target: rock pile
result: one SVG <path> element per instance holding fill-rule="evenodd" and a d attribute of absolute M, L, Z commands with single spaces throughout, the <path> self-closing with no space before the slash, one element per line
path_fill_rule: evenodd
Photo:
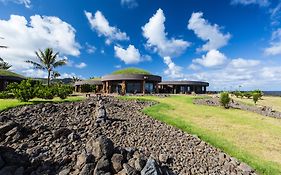
<path fill-rule="evenodd" d="M 98 116 L 92 114 L 97 112 L 98 99 L 95 97 L 82 102 L 76 102 L 56 104 L 41 104 L 14 108 L 6 111 L 0 112 L 0 157 L 0 167 L 11 174 L 15 174 L 16 170 L 25 174 L 58 174 L 63 175 L 70 174 L 74 175 L 91 173 L 102 174 L 166 174 L 255 174 L 254 170 L 245 164 L 227 155 L 196 137 L 183 132 L 173 127 L 153 119 L 143 114 L 140 110 L 155 103 L 151 102 L 131 101 L 120 100 L 112 97 L 103 98 L 104 107 L 107 113 L 110 118 L 110 122 L 102 125 L 96 126 L 95 122 Z M 3 154 L 2 148 L 11 150 L 9 156 Z M 15 164 L 12 162 L 22 162 L 21 164 Z M 14 158 L 11 162 L 9 157 Z"/>
<path fill-rule="evenodd" d="M 229 104 L 230 109 L 231 108 L 240 109 L 242 110 L 254 112 L 260 114 L 264 116 L 276 118 L 281 119 L 281 112 L 273 110 L 271 107 L 263 106 L 253 106 L 242 103 L 237 101 L 231 100 Z M 219 97 L 212 97 L 214 98 L 198 99 L 194 100 L 194 104 L 204 105 L 215 106 L 220 106 Z"/>
<path fill-rule="evenodd" d="M 98 126 L 102 124 L 105 124 L 108 120 L 106 109 L 105 110 L 104 102 L 101 96 L 98 96 L 97 98 L 98 102 L 96 112 L 96 126 Z"/>

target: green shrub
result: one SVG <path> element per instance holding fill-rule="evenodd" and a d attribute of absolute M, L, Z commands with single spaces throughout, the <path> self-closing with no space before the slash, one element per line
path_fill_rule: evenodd
<path fill-rule="evenodd" d="M 245 92 L 244 91 L 243 96 L 249 99 L 250 98 L 254 95 L 253 94 L 252 92 Z"/>
<path fill-rule="evenodd" d="M 239 91 L 234 91 L 233 93 L 238 99 L 239 97 L 243 98 L 243 93 Z"/>
<path fill-rule="evenodd" d="M 263 95 L 263 92 L 262 91 L 257 89 L 257 90 L 252 91 L 252 94 L 256 93 L 256 95 L 257 95 L 259 99 L 261 99 Z"/>
<path fill-rule="evenodd" d="M 259 99 L 260 99 L 261 95 L 262 94 L 254 92 L 253 95 L 253 100 L 255 104 L 256 104 Z"/>
<path fill-rule="evenodd" d="M 2 91 L 4 92 L 0 92 L 0 99 L 10 99 L 15 98 L 14 94 L 12 93 L 7 92 L 9 91 Z"/>
<path fill-rule="evenodd" d="M 81 92 L 95 92 L 96 88 L 96 85 L 83 84 L 82 86 L 81 84 Z"/>
<path fill-rule="evenodd" d="M 72 95 L 73 89 L 71 86 L 65 85 L 59 85 L 61 86 L 57 86 L 56 89 L 56 95 L 62 99 L 66 99 L 67 97 L 67 95 L 68 97 L 71 93 Z"/>
<path fill-rule="evenodd" d="M 14 84 L 8 85 L 8 87 L 9 91 L 13 93 L 16 98 L 21 101 L 27 102 L 28 101 L 36 96 L 34 85 L 33 86 L 32 80 L 28 79 L 29 80 L 24 80 L 19 84 Z"/>
<path fill-rule="evenodd" d="M 222 92 L 220 95 L 220 101 L 221 105 L 225 108 L 229 108 L 229 103 L 231 99 L 230 100 L 229 93 L 227 92 Z"/>

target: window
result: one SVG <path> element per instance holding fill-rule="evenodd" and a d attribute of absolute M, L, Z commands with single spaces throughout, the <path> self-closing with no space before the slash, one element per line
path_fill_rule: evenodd
<path fill-rule="evenodd" d="M 154 89 L 153 87 L 153 83 L 145 83 L 145 91 L 148 93 L 152 93 Z"/>
<path fill-rule="evenodd" d="M 127 83 L 127 92 L 130 93 L 140 93 L 141 91 L 141 83 L 137 82 L 131 82 Z"/>

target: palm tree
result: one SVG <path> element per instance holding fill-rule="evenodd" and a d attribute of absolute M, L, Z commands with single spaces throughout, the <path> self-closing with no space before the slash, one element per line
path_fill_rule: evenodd
<path fill-rule="evenodd" d="M 6 70 L 10 68 L 11 67 L 13 66 L 9 65 L 9 63 L 5 62 L 0 56 L 0 69 L 5 69 Z"/>
<path fill-rule="evenodd" d="M 44 52 L 40 50 L 35 52 L 36 55 L 39 60 L 39 63 L 29 60 L 25 62 L 30 63 L 34 66 L 35 69 L 47 70 L 48 72 L 48 76 L 47 83 L 49 87 L 50 83 L 50 78 L 51 74 L 54 70 L 54 68 L 65 65 L 67 62 L 67 60 L 65 59 L 59 60 L 57 61 L 56 59 L 59 53 L 58 52 L 54 53 L 52 48 L 46 48 Z"/>

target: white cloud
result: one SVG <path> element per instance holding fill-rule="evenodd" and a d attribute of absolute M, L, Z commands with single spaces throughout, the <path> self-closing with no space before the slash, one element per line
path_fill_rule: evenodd
<path fill-rule="evenodd" d="M 164 14 L 162 10 L 163 9 L 158 9 L 156 13 L 149 20 L 149 22 L 142 27 L 143 32 L 143 36 L 147 39 L 146 47 L 153 49 L 156 52 L 162 57 L 168 56 L 172 57 L 177 56 L 183 53 L 190 44 L 190 43 L 181 39 L 177 39 L 173 38 L 169 39 L 167 37 L 168 34 L 165 31 L 165 25 L 164 27 L 165 18 Z"/>
<path fill-rule="evenodd" d="M 96 47 L 92 45 L 91 45 L 88 43 L 86 43 L 86 50 L 88 54 L 92 54 L 95 53 L 96 49 Z"/>
<path fill-rule="evenodd" d="M 262 7 L 267 6 L 270 4 L 269 0 L 232 0 L 231 3 L 232 4 L 238 4 L 247 5 L 251 5 L 256 4 Z"/>
<path fill-rule="evenodd" d="M 195 64 L 190 64 L 188 67 L 188 69 L 193 70 L 195 71 L 200 69 L 200 66 L 199 66 Z"/>
<path fill-rule="evenodd" d="M 18 4 L 23 4 L 26 8 L 30 8 L 31 6 L 31 0 L 0 0 L 0 2 L 5 3 L 12 2 Z"/>
<path fill-rule="evenodd" d="M 32 60 L 36 61 L 36 56 L 34 52 L 39 49 L 43 50 L 48 47 L 52 47 L 56 51 L 60 52 L 61 55 L 65 55 L 78 56 L 80 53 L 79 48 L 80 48 L 79 44 L 75 41 L 75 29 L 69 24 L 56 17 L 50 17 L 44 16 L 42 17 L 38 15 L 31 16 L 29 22 L 22 16 L 15 15 L 11 15 L 9 20 L 0 20 L 0 36 L 5 37 L 2 41 L 3 45 L 7 45 L 9 47 L 6 49 L 1 49 L 0 56 L 2 57 L 9 63 L 13 66 L 12 69 L 18 72 L 22 70 L 30 68 L 32 66 L 24 62 L 27 60 Z"/>
<path fill-rule="evenodd" d="M 188 29 L 193 30 L 194 32 L 197 36 L 198 37 L 204 41 L 207 41 L 207 43 L 202 46 L 203 47 L 198 50 L 208 51 L 214 49 L 218 49 L 226 45 L 227 45 L 228 41 L 231 37 L 230 33 L 224 34 L 220 31 L 220 27 L 216 24 L 212 25 L 206 20 L 203 18 L 203 14 L 202 12 L 198 12 L 196 13 L 192 13 L 191 17 L 189 20 L 188 25 Z"/>
<path fill-rule="evenodd" d="M 164 74 L 168 76 L 170 78 L 178 79 L 179 78 L 183 78 L 184 75 L 182 73 L 182 67 L 178 66 L 173 62 L 171 58 L 167 56 L 167 57 L 162 58 L 164 59 L 164 63 L 169 67 L 164 71 Z"/>
<path fill-rule="evenodd" d="M 275 7 L 270 9 L 269 12 L 270 12 L 271 24 L 274 25 L 278 25 L 281 23 L 279 22 L 281 18 L 281 1 L 279 1 L 279 2 Z"/>
<path fill-rule="evenodd" d="M 127 6 L 129 8 L 134 8 L 138 6 L 137 0 L 121 0 L 121 5 L 123 6 Z"/>
<path fill-rule="evenodd" d="M 80 69 L 81 69 L 87 66 L 87 64 L 83 62 L 80 63 L 74 66 L 76 67 Z"/>
<path fill-rule="evenodd" d="M 281 28 L 280 28 L 276 30 L 272 33 L 271 43 L 270 41 L 270 47 L 266 48 L 265 50 L 265 54 L 270 55 L 280 55 L 281 53 Z"/>
<path fill-rule="evenodd" d="M 118 69 L 119 69 L 123 66 L 119 65 L 115 65 L 114 67 Z"/>
<path fill-rule="evenodd" d="M 121 32 L 118 28 L 114 26 L 115 27 L 110 26 L 108 21 L 100 11 L 97 11 L 93 17 L 92 13 L 86 11 L 84 12 L 91 26 L 91 28 L 97 32 L 99 36 L 103 36 L 106 37 L 106 44 L 110 44 L 113 42 L 111 41 L 116 41 L 129 40 L 129 38 L 125 32 Z"/>
<path fill-rule="evenodd" d="M 263 67 L 261 71 L 261 74 L 263 78 L 273 81 L 279 81 L 280 83 L 281 79 L 281 66 L 274 66 L 270 67 Z"/>
<path fill-rule="evenodd" d="M 227 59 L 227 57 L 222 53 L 217 50 L 210 50 L 210 51 L 206 53 L 208 54 L 202 56 L 202 58 L 199 58 L 192 60 L 194 64 L 195 63 L 199 64 L 205 67 L 215 67 L 223 65 L 225 63 Z"/>
<path fill-rule="evenodd" d="M 114 46 L 115 54 L 115 56 L 119 58 L 121 60 L 125 62 L 125 64 L 136 64 L 142 61 L 146 61 L 151 60 L 151 57 L 147 55 L 141 55 L 138 49 L 133 45 L 129 45 L 127 49 L 123 49 L 122 47 L 118 46 Z"/>
<path fill-rule="evenodd" d="M 235 68 L 243 68 L 252 67 L 256 66 L 260 64 L 260 61 L 258 60 L 254 60 L 239 58 L 235 59 L 232 59 L 230 63 L 230 67 L 231 66 Z"/>

